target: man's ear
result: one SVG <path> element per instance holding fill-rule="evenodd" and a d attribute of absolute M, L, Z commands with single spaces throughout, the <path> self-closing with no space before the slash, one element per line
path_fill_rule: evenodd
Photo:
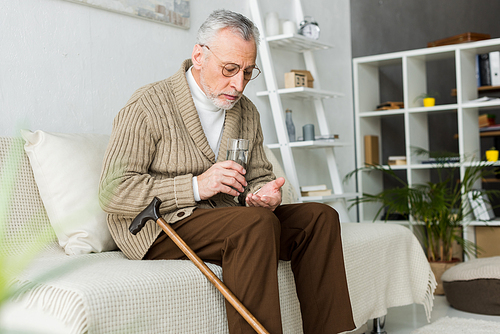
<path fill-rule="evenodd" d="M 200 70 L 202 66 L 204 59 L 204 54 L 202 48 L 204 47 L 200 46 L 202 45 L 196 44 L 193 49 L 192 56 L 192 60 L 193 66 L 196 70 Z"/>

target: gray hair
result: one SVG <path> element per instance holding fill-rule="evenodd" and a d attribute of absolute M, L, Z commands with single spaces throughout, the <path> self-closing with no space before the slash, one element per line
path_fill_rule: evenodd
<path fill-rule="evenodd" d="M 233 33 L 238 35 L 246 41 L 254 41 L 257 48 L 260 40 L 260 34 L 258 29 L 252 21 L 243 15 L 238 13 L 223 9 L 213 11 L 203 24 L 201 26 L 198 31 L 197 39 L 197 43 L 201 45 L 208 45 L 215 37 L 220 30 L 226 28 L 230 29 Z"/>

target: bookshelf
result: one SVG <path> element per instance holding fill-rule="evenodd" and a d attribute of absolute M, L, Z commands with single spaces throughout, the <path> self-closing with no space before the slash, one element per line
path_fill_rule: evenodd
<path fill-rule="evenodd" d="M 382 119 L 391 117 L 397 119 L 402 128 L 397 133 L 404 147 L 407 165 L 391 166 L 405 178 L 409 184 L 416 184 L 430 180 L 431 171 L 435 166 L 421 163 L 422 158 L 413 154 L 412 147 L 419 147 L 429 150 L 431 138 L 429 134 L 429 120 L 434 114 L 447 113 L 456 119 L 457 127 L 458 153 L 462 160 L 468 160 L 479 161 L 481 158 L 480 136 L 478 116 L 492 109 L 500 109 L 500 101 L 474 102 L 478 97 L 478 91 L 490 89 L 498 90 L 500 87 L 482 87 L 478 90 L 476 74 L 476 55 L 500 50 L 500 38 L 481 41 L 362 57 L 353 59 L 357 164 L 358 168 L 364 166 L 364 135 L 378 136 L 380 161 L 384 164 L 382 160 L 382 152 L 384 137 L 381 127 Z M 456 103 L 437 105 L 433 107 L 422 107 L 416 99 L 420 94 L 427 91 L 428 76 L 430 76 L 428 63 L 437 60 L 444 60 L 453 64 L 454 68 L 456 95 Z M 405 108 L 399 109 L 376 111 L 376 106 L 385 101 L 380 101 L 380 70 L 387 66 L 398 69 L 402 79 L 401 98 Z M 382 175 L 371 172 L 357 175 L 359 193 L 374 194 L 383 189 Z M 374 216 L 379 207 L 365 204 L 359 206 L 359 221 L 374 221 Z M 485 226 L 485 222 L 475 221 L 470 216 L 463 233 L 465 238 L 475 242 L 475 226 Z M 390 155 L 402 155 L 401 152 L 384 152 Z M 460 172 L 462 177 L 466 167 L 461 165 Z M 497 220 L 490 225 L 499 226 Z M 476 184 L 479 189 L 483 184 Z"/>

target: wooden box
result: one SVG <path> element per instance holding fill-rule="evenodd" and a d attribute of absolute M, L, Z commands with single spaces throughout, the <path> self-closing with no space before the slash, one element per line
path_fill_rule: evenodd
<path fill-rule="evenodd" d="M 431 47 L 447 45 L 464 43 L 469 42 L 478 41 L 492 38 L 489 34 L 484 34 L 478 33 L 468 32 L 466 33 L 465 33 L 446 38 L 430 42 L 427 45 L 427 47 Z"/>
<path fill-rule="evenodd" d="M 289 72 L 285 74 L 285 88 L 306 87 L 307 87 L 307 76 L 299 73 Z"/>
<path fill-rule="evenodd" d="M 304 70 L 291 70 L 291 72 L 301 74 L 306 76 L 307 80 L 307 82 L 306 87 L 313 88 L 314 84 L 313 85 L 314 79 L 310 71 Z"/>
<path fill-rule="evenodd" d="M 477 245 L 481 250 L 478 255 L 478 258 L 481 258 L 495 256 L 500 256 L 500 227 L 496 226 L 475 226 L 476 241 Z"/>
<path fill-rule="evenodd" d="M 365 160 L 365 164 L 368 165 L 376 165 L 380 164 L 379 155 L 379 140 L 378 136 L 370 135 L 365 135 L 364 138 Z"/>

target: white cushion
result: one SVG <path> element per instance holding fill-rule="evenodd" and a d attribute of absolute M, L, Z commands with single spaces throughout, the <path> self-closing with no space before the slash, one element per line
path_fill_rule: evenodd
<path fill-rule="evenodd" d="M 60 245 L 68 255 L 72 255 L 113 250 L 117 248 L 109 232 L 106 221 L 106 214 L 100 207 L 98 199 L 98 187 L 104 154 L 109 140 L 109 135 L 85 134 L 67 134 L 36 131 L 22 130 L 21 135 L 26 140 L 25 149 L 29 159 L 39 191 L 50 221 L 58 239 Z"/>

